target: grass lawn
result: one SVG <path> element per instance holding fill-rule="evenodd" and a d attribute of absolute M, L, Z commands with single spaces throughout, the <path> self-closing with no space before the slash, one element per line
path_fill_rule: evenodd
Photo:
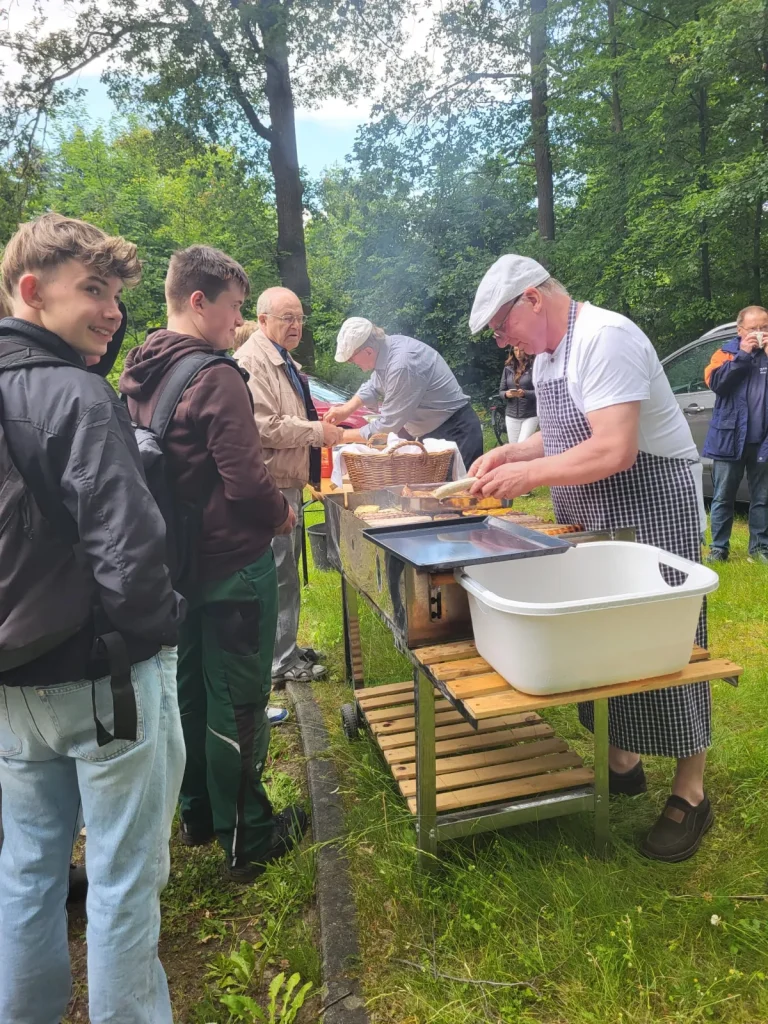
<path fill-rule="evenodd" d="M 416 873 L 413 825 L 372 743 L 365 737 L 351 744 L 341 737 L 337 707 L 351 696 L 345 684 L 338 575 L 314 572 L 305 596 L 305 640 L 330 653 L 331 681 L 315 686 L 333 736 L 334 754 L 341 768 L 362 946 L 360 971 L 372 1019 L 379 1024 L 466 1024 L 477 1021 L 553 1024 L 693 1024 L 702 1020 L 755 1024 L 768 1021 L 768 705 L 765 652 L 768 641 L 768 568 L 746 562 L 746 525 L 740 520 L 735 529 L 733 561 L 719 567 L 722 585 L 710 602 L 710 647 L 714 656 L 728 656 L 746 667 L 739 689 L 713 683 L 714 737 L 706 781 L 717 819 L 696 858 L 679 865 L 658 864 L 642 858 L 635 849 L 663 806 L 673 774 L 670 760 L 645 758 L 650 790 L 645 798 L 612 800 L 613 858 L 605 863 L 593 858 L 591 815 L 579 815 L 447 844 L 438 870 L 429 878 Z M 366 608 L 361 608 L 364 661 L 369 685 L 411 678 L 410 664 L 395 652 L 390 635 Z M 545 714 L 563 737 L 590 760 L 592 743 L 578 724 L 575 708 Z M 543 493 L 515 504 L 538 513 L 548 511 L 548 496 Z M 494 983 L 469 985 L 463 978 Z"/>

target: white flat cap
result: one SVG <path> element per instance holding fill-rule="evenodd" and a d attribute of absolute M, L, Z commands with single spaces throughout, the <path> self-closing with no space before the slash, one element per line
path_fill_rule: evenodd
<path fill-rule="evenodd" d="M 360 317 L 353 317 L 344 321 L 337 336 L 337 346 L 334 360 L 341 363 L 346 362 L 367 342 L 374 325 L 370 320 Z"/>
<path fill-rule="evenodd" d="M 499 258 L 484 275 L 477 290 L 469 320 L 470 331 L 474 334 L 486 327 L 501 307 L 519 297 L 526 288 L 539 286 L 551 277 L 550 273 L 538 262 L 528 257 L 512 254 L 506 254 Z"/>

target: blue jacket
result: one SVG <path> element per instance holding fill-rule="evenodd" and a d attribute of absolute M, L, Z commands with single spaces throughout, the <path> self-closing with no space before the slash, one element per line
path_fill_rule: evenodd
<path fill-rule="evenodd" d="M 741 351 L 739 337 L 728 341 L 714 353 L 705 371 L 705 382 L 717 396 L 710 425 L 702 453 L 705 457 L 726 461 L 737 461 L 742 457 L 747 437 L 748 417 L 747 386 L 753 363 L 751 355 Z M 768 461 L 768 434 L 761 442 L 758 452 L 758 462 Z M 768 402 L 768 388 L 764 399 Z M 768 384 L 768 374 L 764 379 Z"/>

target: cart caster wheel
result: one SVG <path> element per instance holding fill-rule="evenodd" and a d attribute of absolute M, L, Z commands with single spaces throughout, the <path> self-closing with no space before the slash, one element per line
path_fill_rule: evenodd
<path fill-rule="evenodd" d="M 351 741 L 357 738 L 360 727 L 360 723 L 357 706 L 352 703 L 348 703 L 341 706 L 341 715 L 343 732 L 346 738 Z"/>

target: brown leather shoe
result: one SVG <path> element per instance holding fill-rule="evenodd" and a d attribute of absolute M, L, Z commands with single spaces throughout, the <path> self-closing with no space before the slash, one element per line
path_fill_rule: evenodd
<path fill-rule="evenodd" d="M 694 806 L 675 794 L 669 797 L 663 810 L 641 847 L 641 851 L 647 858 L 670 862 L 679 862 L 690 858 L 698 849 L 705 834 L 714 822 L 714 815 L 709 799 L 705 796 L 700 805 Z"/>

